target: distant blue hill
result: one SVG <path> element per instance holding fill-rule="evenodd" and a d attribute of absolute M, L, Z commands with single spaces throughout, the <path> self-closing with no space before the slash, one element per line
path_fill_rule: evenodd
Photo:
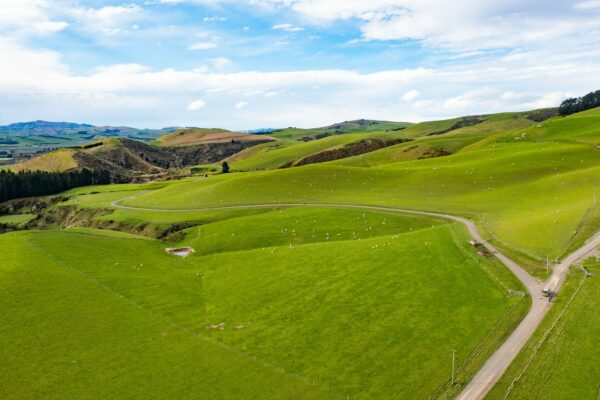
<path fill-rule="evenodd" d="M 11 130 L 18 131 L 30 129 L 46 129 L 55 130 L 92 128 L 95 126 L 88 124 L 83 124 L 67 122 L 54 122 L 39 120 L 35 121 L 14 123 L 9 125 L 0 126 L 0 131 L 7 131 Z"/>

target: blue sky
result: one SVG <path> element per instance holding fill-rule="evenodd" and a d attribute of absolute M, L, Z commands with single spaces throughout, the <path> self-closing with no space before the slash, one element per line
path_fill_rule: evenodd
<path fill-rule="evenodd" d="M 565 1 L 547 0 L 462 0 L 156 0 L 152 1 L 26 0 L 0 0 L 0 124 L 33 119 L 61 120 L 142 127 L 179 126 L 216 126 L 234 129 L 293 126 L 310 127 L 356 118 L 414 121 L 553 106 L 567 96 L 582 94 L 600 88 L 600 0 Z"/>

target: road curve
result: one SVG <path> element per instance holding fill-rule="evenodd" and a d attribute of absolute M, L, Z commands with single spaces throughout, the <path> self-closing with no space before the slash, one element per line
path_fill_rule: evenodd
<path fill-rule="evenodd" d="M 545 298 L 541 296 L 541 290 L 546 287 L 557 293 L 564 282 L 570 266 L 588 255 L 600 246 L 600 232 L 587 241 L 583 246 L 572 253 L 553 269 L 553 273 L 546 283 L 540 281 L 532 276 L 523 268 L 500 252 L 480 235 L 473 222 L 465 218 L 447 214 L 379 206 L 344 204 L 312 203 L 282 203 L 222 206 L 186 209 L 162 209 L 144 208 L 120 205 L 122 201 L 134 196 L 112 202 L 112 207 L 140 211 L 165 212 L 179 212 L 210 211 L 232 209 L 278 208 L 305 207 L 328 207 L 358 209 L 422 215 L 447 219 L 459 222 L 466 226 L 473 240 L 481 243 L 519 279 L 526 288 L 532 299 L 532 305 L 528 313 L 513 332 L 486 362 L 471 381 L 458 396 L 457 400 L 482 400 L 500 378 L 540 324 L 552 303 Z"/>

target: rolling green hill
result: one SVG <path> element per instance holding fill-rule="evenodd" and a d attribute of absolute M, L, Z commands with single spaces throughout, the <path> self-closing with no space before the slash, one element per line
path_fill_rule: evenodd
<path fill-rule="evenodd" d="M 309 141 L 331 136 L 350 133 L 380 131 L 394 132 L 402 130 L 412 125 L 411 123 L 403 122 L 397 122 L 383 121 L 360 119 L 361 120 L 347 121 L 320 128 L 305 129 L 292 127 L 273 131 L 268 135 L 281 139 L 288 139 L 302 141 Z"/>
<path fill-rule="evenodd" d="M 239 172 L 141 184 L 94 186 L 74 189 L 49 199 L 15 206 L 24 216 L 20 229 L 37 229 L 0 235 L 0 309 L 0 379 L 3 398 L 162 398 L 209 397 L 229 399 L 381 399 L 453 398 L 522 319 L 530 303 L 517 279 L 491 256 L 469 244 L 470 237 L 462 224 L 436 218 L 360 208 L 371 205 L 446 213 L 471 218 L 488 241 L 539 278 L 547 277 L 545 262 L 560 259 L 600 229 L 600 207 L 595 196 L 600 183 L 600 108 L 556 118 L 554 110 L 474 116 L 402 126 L 360 121 L 329 127 L 342 133 L 302 140 L 306 132 L 286 130 L 276 140 L 223 156 Z M 597 394 L 596 319 L 598 261 L 587 261 L 588 275 L 572 272 L 540 330 L 489 398 L 503 398 L 511 382 L 520 374 L 547 329 L 558 321 L 508 399 L 586 398 Z M 232 134 L 221 131 L 193 131 L 163 138 L 169 147 L 112 139 L 88 147 L 49 155 L 48 164 L 65 163 L 85 157 L 136 170 L 190 161 L 206 146 L 232 145 Z M 352 156 L 350 148 L 384 141 L 387 147 Z M 166 253 L 166 248 L 191 247 L 196 251 L 185 259 Z M 452 350 L 457 350 L 457 385 L 449 384 Z"/>
<path fill-rule="evenodd" d="M 600 354 L 597 350 L 597 339 L 600 334 L 600 314 L 597 310 L 600 306 L 600 259 L 593 257 L 583 263 L 588 274 L 579 269 L 570 272 L 563 295 L 557 301 L 556 307 L 550 312 L 537 332 L 486 399 L 554 399 L 592 399 L 598 396 L 600 377 Z"/>
<path fill-rule="evenodd" d="M 594 194 L 600 181 L 600 153 L 590 138 L 598 134 L 600 115 L 594 111 L 565 118 L 551 119 L 541 123 L 494 134 L 448 157 L 390 163 L 368 168 L 333 165 L 316 165 L 284 170 L 232 175 L 171 186 L 124 202 L 132 206 L 166 208 L 191 208 L 209 205 L 290 202 L 310 202 L 374 204 L 440 211 L 469 215 L 485 230 L 493 241 L 542 275 L 545 271 L 535 269 L 547 258 L 556 259 L 586 238 L 599 224 L 598 207 L 594 201 Z M 579 127 L 568 139 L 558 138 L 574 124 Z"/>
<path fill-rule="evenodd" d="M 306 142 L 288 140 L 262 144 L 245 150 L 232 156 L 227 159 L 234 170 L 243 170 L 274 169 L 294 166 L 340 158 L 344 158 L 352 154 L 361 154 L 379 148 L 384 148 L 404 140 L 403 136 L 397 133 L 381 132 L 372 132 L 370 133 L 360 133 L 337 135 Z M 350 149 L 345 153 L 343 149 Z M 312 156 L 313 161 L 309 161 Z"/>
<path fill-rule="evenodd" d="M 111 138 L 74 148 L 56 150 L 8 167 L 15 172 L 25 170 L 36 171 L 59 172 L 82 169 L 109 171 L 116 181 L 128 181 L 152 177 L 158 177 L 171 173 L 176 175 L 178 168 L 219 161 L 246 148 L 262 143 L 269 139 L 263 139 L 256 135 L 250 135 L 242 140 L 237 139 L 217 140 L 201 140 L 195 143 L 186 133 L 185 138 L 179 136 L 175 139 L 166 139 L 162 145 L 158 146 L 121 138 Z"/>
<path fill-rule="evenodd" d="M 10 311 L 0 315 L 0 375 L 5 399 L 81 397 L 148 397 L 213 396 L 219 398 L 408 398 L 429 396 L 448 382 L 450 350 L 457 349 L 459 368 L 469 377 L 511 328 L 528 305 L 524 298 L 507 296 L 506 288 L 520 289 L 515 279 L 497 264 L 477 255 L 461 226 L 429 218 L 333 209 L 292 209 L 228 218 L 194 229 L 183 244 L 198 246 L 198 252 L 184 261 L 163 251 L 168 244 L 105 231 L 83 230 L 20 232 L 0 236 L 5 259 L 0 268 L 0 307 Z"/>
<path fill-rule="evenodd" d="M 383 164 L 442 156 L 452 154 L 472 145 L 476 146 L 485 144 L 493 134 L 504 134 L 508 131 L 531 126 L 537 123 L 528 118 L 528 113 L 508 113 L 502 114 L 460 118 L 444 121 L 426 122 L 414 125 L 406 129 L 402 134 L 406 137 L 415 141 L 383 149 L 366 154 L 337 161 L 334 163 L 340 165 L 370 167 Z M 465 120 L 470 122 L 465 124 Z"/>
<path fill-rule="evenodd" d="M 275 139 L 269 136 L 248 134 L 246 133 L 234 132 L 222 129 L 211 129 L 191 128 L 176 131 L 162 136 L 156 139 L 154 143 L 160 146 L 185 146 L 205 144 L 240 142 L 257 142 L 255 143 L 275 141 Z"/>

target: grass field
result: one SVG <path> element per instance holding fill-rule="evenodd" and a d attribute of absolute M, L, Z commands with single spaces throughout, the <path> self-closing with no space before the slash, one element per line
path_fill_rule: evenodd
<path fill-rule="evenodd" d="M 596 399 L 600 393 L 600 354 L 597 349 L 600 330 L 600 260 L 593 258 L 583 263 L 592 276 L 585 277 L 581 270 L 575 269 L 570 274 L 564 290 L 558 298 L 555 305 L 528 345 L 515 361 L 486 399 Z M 518 377 L 518 381 L 511 388 L 511 384 Z"/>
<path fill-rule="evenodd" d="M 265 398 L 409 398 L 426 397 L 448 382 L 450 349 L 456 349 L 460 367 L 470 371 L 485 359 L 469 357 L 486 339 L 492 348 L 515 321 L 509 312 L 518 307 L 517 319 L 527 307 L 526 299 L 506 296 L 506 288 L 519 289 L 517 281 L 501 266 L 475 254 L 461 225 L 420 217 L 336 209 L 307 208 L 303 209 L 268 210 L 260 214 L 222 215 L 215 221 L 194 229 L 183 244 L 197 246 L 197 254 L 185 260 L 165 254 L 164 248 L 170 245 L 116 232 L 75 229 L 66 231 L 18 232 L 0 236 L 5 261 L 0 268 L 0 307 L 8 311 L 0 315 L 0 379 L 3 399 L 31 398 L 168 397 Z M 223 330 L 205 327 L 225 323 Z M 490 332 L 501 331 L 490 340 Z"/>
<path fill-rule="evenodd" d="M 21 224 L 25 223 L 29 221 L 35 217 L 33 214 L 18 214 L 16 215 L 4 215 L 0 216 L 0 224 Z"/>
<path fill-rule="evenodd" d="M 461 120 L 455 119 L 443 121 L 427 122 L 414 125 L 401 132 L 404 137 L 417 140 L 406 143 L 382 149 L 365 154 L 332 162 L 333 164 L 350 166 L 369 167 L 404 161 L 408 161 L 431 157 L 432 154 L 438 154 L 442 151 L 448 154 L 453 154 L 469 146 L 484 143 L 491 137 L 497 134 L 505 134 L 516 129 L 527 128 L 535 123 L 527 118 L 525 114 L 519 113 L 507 113 L 486 116 L 482 117 L 482 122 L 472 126 L 468 126 L 456 129 L 442 135 L 429 136 L 433 132 L 443 131 L 450 128 Z"/>
<path fill-rule="evenodd" d="M 77 167 L 77 163 L 73 156 L 74 154 L 74 150 L 68 149 L 60 149 L 42 155 L 11 166 L 10 169 L 15 172 L 26 170 L 34 171 L 63 172 Z"/>
<path fill-rule="evenodd" d="M 359 133 L 364 133 L 376 131 L 383 132 L 397 132 L 413 125 L 414 124 L 403 122 L 379 121 L 365 120 L 349 121 L 336 124 L 326 127 L 308 129 L 294 128 L 292 127 L 271 132 L 269 135 L 284 140 L 301 140 L 304 138 L 314 138 L 320 135 L 336 135 L 361 132 Z"/>
<path fill-rule="evenodd" d="M 1 234 L 0 312 L 0 395 L 1 399 L 76 398 L 369 399 L 449 398 L 454 397 L 516 325 L 530 304 L 528 297 L 508 297 L 509 290 L 524 290 L 515 278 L 497 262 L 478 255 L 462 225 L 445 220 L 406 214 L 336 207 L 341 204 L 372 205 L 442 212 L 472 218 L 486 239 L 538 276 L 545 277 L 545 260 L 563 257 L 600 228 L 600 204 L 595 200 L 600 179 L 600 109 L 535 123 L 524 113 L 483 116 L 473 125 L 455 128 L 463 119 L 422 123 L 397 131 L 346 133 L 306 142 L 296 140 L 307 132 L 283 130 L 283 140 L 248 149 L 229 159 L 234 169 L 268 170 L 188 178 L 176 181 L 85 187 L 63 193 L 69 200 L 53 207 L 75 206 L 104 228 L 150 234 L 146 227 L 169 228 L 178 223 L 187 235 L 173 235 L 168 243 L 123 232 L 82 228 Z M 566 310 L 508 398 L 596 398 L 600 376 L 594 338 L 598 337 L 598 261 L 590 260 L 587 266 L 594 275 L 586 278 L 573 302 L 567 305 L 584 277 L 574 270 L 542 327 L 489 398 L 501 400 L 513 379 L 520 374 L 548 327 Z M 303 167 L 275 169 L 311 154 L 370 136 L 411 138 L 415 140 L 356 157 Z M 166 254 L 165 247 L 192 246 L 197 252 L 185 259 Z M 451 351 L 457 350 L 458 386 L 449 386 Z M 265 208 L 202 210 L 207 207 L 254 204 Z M 421 159 L 437 149 L 451 155 Z M 140 209 L 114 208 L 116 203 Z M 287 209 L 283 203 L 303 205 Z"/>
<path fill-rule="evenodd" d="M 262 144 L 245 150 L 229 158 L 228 161 L 233 169 L 242 171 L 264 169 L 273 169 L 291 165 L 295 162 L 307 156 L 326 150 L 334 149 L 352 143 L 371 138 L 390 140 L 403 138 L 402 130 L 399 132 L 377 132 L 345 134 L 332 136 L 307 142 L 297 141 L 285 141 Z"/>
<path fill-rule="evenodd" d="M 544 276 L 546 255 L 555 260 L 583 242 L 600 224 L 600 209 L 593 199 L 600 181 L 600 153 L 594 144 L 582 143 L 581 138 L 591 133 L 573 132 L 569 141 L 555 137 L 576 120 L 583 118 L 585 126 L 597 133 L 600 115 L 590 114 L 549 120 L 538 125 L 491 136 L 484 145 L 464 150 L 447 157 L 391 163 L 369 168 L 328 165 L 316 165 L 284 170 L 222 176 L 176 184 L 124 201 L 128 205 L 153 208 L 185 209 L 220 205 L 289 202 L 311 202 L 372 204 L 438 211 L 467 215 L 474 219 L 490 239 L 535 273 Z"/>
<path fill-rule="evenodd" d="M 164 135 L 156 139 L 153 143 L 162 146 L 180 146 L 195 145 L 213 143 L 223 143 L 233 141 L 231 140 L 246 142 L 244 141 L 272 140 L 272 138 L 260 135 L 252 135 L 244 133 L 236 132 L 220 129 L 210 129 L 195 128 L 191 129 L 185 129 Z"/>

